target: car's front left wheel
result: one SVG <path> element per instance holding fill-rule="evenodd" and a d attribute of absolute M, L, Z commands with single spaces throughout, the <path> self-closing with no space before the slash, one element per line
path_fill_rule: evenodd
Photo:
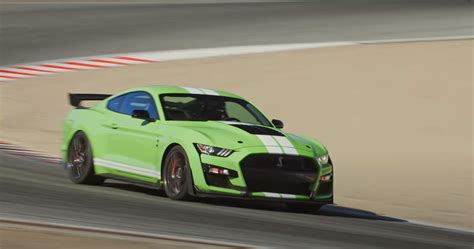
<path fill-rule="evenodd" d="M 191 196 L 189 193 L 192 186 L 192 177 L 188 159 L 186 153 L 182 147 L 176 144 L 169 152 L 166 157 L 165 162 L 163 166 L 163 178 L 164 188 L 166 195 L 170 198 L 174 200 L 187 200 L 191 198 Z"/>
<path fill-rule="evenodd" d="M 67 156 L 66 169 L 68 175 L 71 181 L 78 184 L 82 184 L 99 185 L 103 183 L 105 179 L 99 176 L 95 176 L 93 165 L 93 157 L 91 147 L 86 135 L 82 132 L 77 132 L 74 136 L 70 143 L 68 147 L 68 152 Z"/>

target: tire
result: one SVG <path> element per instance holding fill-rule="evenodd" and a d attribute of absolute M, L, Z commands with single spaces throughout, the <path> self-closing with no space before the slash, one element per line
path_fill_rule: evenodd
<path fill-rule="evenodd" d="M 308 203 L 290 202 L 292 203 L 286 203 L 287 210 L 291 212 L 306 213 L 317 213 L 322 206 L 323 205 Z"/>
<path fill-rule="evenodd" d="M 82 132 L 77 132 L 72 139 L 68 147 L 66 169 L 69 179 L 73 182 L 77 184 L 99 185 L 103 183 L 105 179 L 99 176 L 96 176 L 94 172 L 93 161 L 93 157 L 91 147 L 86 135 Z"/>
<path fill-rule="evenodd" d="M 193 185 L 192 176 L 191 171 L 189 165 L 189 161 L 185 151 L 181 146 L 177 145 L 170 150 L 166 156 L 165 162 L 163 166 L 163 177 L 164 189 L 166 194 L 170 199 L 175 200 L 189 200 L 193 197 L 190 195 Z"/>

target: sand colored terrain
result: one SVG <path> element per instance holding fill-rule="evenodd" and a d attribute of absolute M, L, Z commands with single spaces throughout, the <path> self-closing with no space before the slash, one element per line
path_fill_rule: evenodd
<path fill-rule="evenodd" d="M 58 155 L 62 121 L 69 108 L 66 96 L 68 92 L 112 93 L 135 86 L 158 84 L 171 84 L 222 89 L 241 94 L 255 103 L 270 117 L 284 120 L 288 131 L 317 138 L 327 146 L 335 163 L 336 181 L 336 202 L 341 205 L 373 211 L 382 214 L 435 224 L 469 229 L 473 229 L 473 151 L 472 146 L 473 40 L 366 45 L 313 49 L 286 52 L 176 61 L 109 69 L 68 73 L 5 83 L 0 86 L 2 97 L 1 138 L 43 150 Z"/>
<path fill-rule="evenodd" d="M 66 228 L 50 228 L 42 226 L 4 223 L 0 223 L 0 248 L 7 249 L 61 249 L 65 248 L 72 249 L 81 249 L 85 248 L 92 249 L 127 249 L 131 248 L 140 249 L 153 249 L 157 248 L 164 249 L 205 249 L 212 248 L 216 249 L 225 248 L 238 248 L 236 247 L 211 245 L 209 244 L 154 238 L 146 238 L 135 236 L 119 235 L 89 231 L 82 231 Z"/>

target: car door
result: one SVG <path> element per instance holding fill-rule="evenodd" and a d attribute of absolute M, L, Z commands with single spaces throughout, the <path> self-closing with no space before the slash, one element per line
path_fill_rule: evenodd
<path fill-rule="evenodd" d="M 110 109 L 115 109 L 108 120 L 108 125 L 111 132 L 108 137 L 108 150 L 107 157 L 110 162 L 110 167 L 127 175 L 133 177 L 159 178 L 159 174 L 156 169 L 158 144 L 161 136 L 159 129 L 159 119 L 156 105 L 151 95 L 143 90 L 122 95 L 122 99 L 118 99 L 119 104 L 114 105 L 113 98 L 109 103 Z M 148 112 L 150 116 L 154 121 L 149 121 L 142 119 L 132 117 L 133 110 L 144 110 Z"/>

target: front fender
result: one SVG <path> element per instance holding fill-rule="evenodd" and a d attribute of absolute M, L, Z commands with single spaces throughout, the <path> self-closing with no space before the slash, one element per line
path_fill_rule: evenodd
<path fill-rule="evenodd" d="M 156 170 L 162 173 L 162 167 L 166 158 L 166 154 L 172 146 L 178 145 L 182 147 L 186 153 L 188 158 L 189 164 L 190 170 L 191 168 L 194 184 L 196 185 L 200 183 L 205 183 L 204 175 L 202 173 L 201 159 L 199 154 L 193 144 L 197 142 L 202 143 L 210 143 L 209 138 L 200 133 L 193 130 L 181 127 L 175 127 L 168 125 L 164 123 L 162 128 L 163 134 L 167 134 L 160 138 L 160 143 L 157 156 L 159 160 L 156 166 Z"/>
<path fill-rule="evenodd" d="M 326 148 L 322 143 L 315 139 L 308 137 L 303 136 L 299 136 L 292 134 L 290 135 L 294 138 L 303 140 L 304 142 L 309 144 L 312 148 L 315 157 L 316 157 L 328 154 L 328 150 Z"/>

